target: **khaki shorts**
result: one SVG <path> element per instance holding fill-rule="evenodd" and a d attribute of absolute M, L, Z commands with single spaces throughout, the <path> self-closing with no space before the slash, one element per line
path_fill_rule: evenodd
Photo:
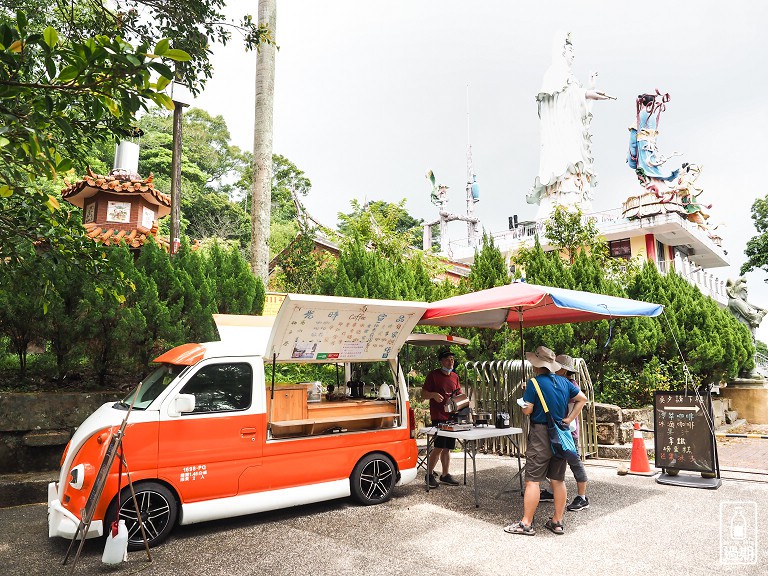
<path fill-rule="evenodd" d="M 525 475 L 525 482 L 541 482 L 548 478 L 559 482 L 564 480 L 567 464 L 564 459 L 554 457 L 551 449 L 547 425 L 535 424 L 531 422 L 527 441 Z"/>

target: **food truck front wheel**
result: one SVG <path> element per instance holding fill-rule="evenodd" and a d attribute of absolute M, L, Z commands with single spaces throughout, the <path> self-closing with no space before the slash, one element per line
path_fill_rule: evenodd
<path fill-rule="evenodd" d="M 165 540 L 175 525 L 178 513 L 178 505 L 177 500 L 173 493 L 165 485 L 155 482 L 142 482 L 134 484 L 134 489 L 139 510 L 150 548 Z M 143 549 L 144 544 L 130 490 L 127 486 L 121 493 L 119 518 L 125 520 L 128 531 L 128 550 L 134 551 Z M 117 507 L 116 497 L 108 508 L 105 520 L 105 526 L 109 527 L 116 517 Z M 109 533 L 107 528 L 104 533 Z"/>
<path fill-rule="evenodd" d="M 385 502 L 390 499 L 397 479 L 396 469 L 394 463 L 387 455 L 380 453 L 371 453 L 363 457 L 356 465 L 350 478 L 351 490 L 354 498 L 364 505 L 371 505 Z"/>

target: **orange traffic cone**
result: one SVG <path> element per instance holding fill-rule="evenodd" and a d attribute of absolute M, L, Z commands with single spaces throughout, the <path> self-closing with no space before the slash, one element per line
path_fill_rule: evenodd
<path fill-rule="evenodd" d="M 656 473 L 651 471 L 644 441 L 639 422 L 635 422 L 631 458 L 628 474 L 651 476 Z"/>

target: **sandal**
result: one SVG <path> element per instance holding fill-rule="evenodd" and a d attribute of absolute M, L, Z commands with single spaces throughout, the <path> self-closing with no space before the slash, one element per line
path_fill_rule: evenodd
<path fill-rule="evenodd" d="M 545 524 L 544 526 L 553 533 L 559 535 L 564 535 L 564 527 L 562 522 L 554 522 L 551 517 Z"/>
<path fill-rule="evenodd" d="M 511 534 L 519 534 L 533 536 L 536 532 L 532 525 L 526 525 L 521 522 L 518 522 L 505 527 L 504 531 Z"/>

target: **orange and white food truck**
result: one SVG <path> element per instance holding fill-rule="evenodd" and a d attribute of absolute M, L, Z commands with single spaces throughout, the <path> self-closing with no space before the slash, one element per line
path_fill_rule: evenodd
<path fill-rule="evenodd" d="M 82 423 L 63 452 L 59 480 L 48 485 L 48 535 L 73 539 L 112 435 L 118 430 L 133 403 L 121 442 L 150 546 L 162 542 L 175 526 L 266 511 L 349 496 L 366 505 L 388 501 L 395 486 L 413 481 L 418 473 L 414 418 L 397 353 L 428 306 L 423 303 L 288 294 L 276 317 L 216 315 L 221 341 L 178 346 L 155 359 L 160 366 L 122 401 L 104 404 Z M 143 547 L 136 510 L 122 473 L 119 499 L 117 458 L 108 475 L 85 538 L 99 537 L 117 517 L 127 522 L 130 550 Z M 363 381 L 363 393 L 351 398 L 346 385 L 354 376 L 358 392 Z"/>

